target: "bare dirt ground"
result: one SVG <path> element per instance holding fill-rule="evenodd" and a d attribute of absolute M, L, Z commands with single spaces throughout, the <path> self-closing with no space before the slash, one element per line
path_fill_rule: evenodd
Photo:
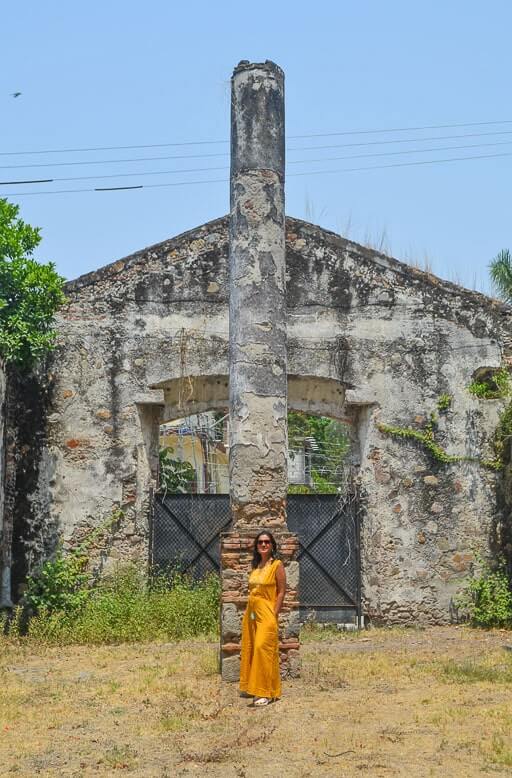
<path fill-rule="evenodd" d="M 284 683 L 282 700 L 260 710 L 238 696 L 237 686 L 222 684 L 217 673 L 215 644 L 191 643 L 52 648 L 0 643 L 0 776 L 105 776 L 125 774 L 135 777 L 204 775 L 246 778 L 269 776 L 449 776 L 512 775 L 512 665 L 512 633 L 478 631 L 457 627 L 419 630 L 375 629 L 356 635 L 335 636 L 313 630 L 304 636 L 302 679 Z"/>

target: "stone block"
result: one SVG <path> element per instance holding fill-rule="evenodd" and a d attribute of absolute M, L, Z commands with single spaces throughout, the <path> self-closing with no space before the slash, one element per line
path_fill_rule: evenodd
<path fill-rule="evenodd" d="M 241 613 L 234 603 L 224 603 L 222 606 L 222 635 L 224 640 L 229 641 L 239 640 L 241 633 Z"/>
<path fill-rule="evenodd" d="M 301 669 L 300 656 L 300 652 L 297 650 L 291 650 L 287 652 L 286 663 L 286 673 L 287 677 L 292 678 L 299 678 Z"/>
<path fill-rule="evenodd" d="M 286 570 L 287 582 L 287 586 L 288 590 L 297 590 L 299 583 L 299 563 L 296 561 L 291 561 L 287 566 Z"/>
<path fill-rule="evenodd" d="M 240 677 L 240 659 L 238 655 L 235 655 L 227 657 L 223 657 L 221 664 L 221 675 L 223 680 L 227 682 L 238 682 Z"/>
<path fill-rule="evenodd" d="M 284 634 L 285 638 L 298 638 L 300 630 L 300 617 L 298 611 L 292 611 L 289 616 L 288 621 L 285 627 Z"/>

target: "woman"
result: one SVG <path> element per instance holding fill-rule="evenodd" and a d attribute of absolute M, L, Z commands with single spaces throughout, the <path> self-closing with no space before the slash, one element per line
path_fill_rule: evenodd
<path fill-rule="evenodd" d="M 240 686 L 242 693 L 255 698 L 253 704 L 258 707 L 266 705 L 280 697 L 281 690 L 278 637 L 278 616 L 282 606 L 286 588 L 286 577 L 283 563 L 278 559 L 276 541 L 269 531 L 261 531 L 254 541 L 252 568 L 249 578 L 249 595 L 247 607 L 243 618 L 241 655 Z"/>

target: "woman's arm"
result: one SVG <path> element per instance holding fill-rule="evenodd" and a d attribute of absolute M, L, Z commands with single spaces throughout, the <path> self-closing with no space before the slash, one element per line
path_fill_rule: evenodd
<path fill-rule="evenodd" d="M 282 561 L 277 568 L 276 573 L 276 586 L 277 592 L 276 601 L 274 609 L 274 612 L 277 617 L 281 610 L 286 590 L 286 575 L 284 567 Z"/>

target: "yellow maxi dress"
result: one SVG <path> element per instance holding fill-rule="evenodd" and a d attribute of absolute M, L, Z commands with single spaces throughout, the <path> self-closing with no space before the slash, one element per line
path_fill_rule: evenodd
<path fill-rule="evenodd" d="M 279 698 L 281 694 L 281 685 L 279 665 L 278 620 L 274 613 L 277 593 L 276 580 L 276 571 L 281 562 L 274 560 L 261 569 L 257 568 L 250 573 L 249 582 L 249 598 L 242 625 L 241 663 L 240 672 L 240 690 L 256 697 Z"/>

